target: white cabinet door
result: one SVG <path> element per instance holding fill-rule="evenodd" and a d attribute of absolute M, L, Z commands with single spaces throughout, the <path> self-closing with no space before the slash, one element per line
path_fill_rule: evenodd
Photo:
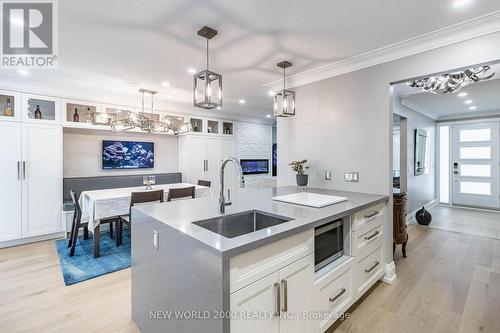
<path fill-rule="evenodd" d="M 22 193 L 23 201 L 22 234 L 23 238 L 53 233 L 61 231 L 61 217 L 60 219 L 62 198 L 61 194 L 62 188 L 61 182 L 62 128 L 58 126 L 49 125 L 27 124 L 23 124 L 22 128 L 23 144 L 23 189 Z"/>
<path fill-rule="evenodd" d="M 21 94 L 19 93 L 6 90 L 0 90 L 0 121 L 14 121 L 19 122 L 21 119 Z"/>
<path fill-rule="evenodd" d="M 199 137 L 193 136 L 189 138 L 188 150 L 187 154 L 189 154 L 188 162 L 189 174 L 187 181 L 196 184 L 198 180 L 204 179 L 204 175 L 206 166 L 205 157 L 205 146 L 204 137 Z"/>
<path fill-rule="evenodd" d="M 220 139 L 217 137 L 205 137 L 205 153 L 206 165 L 205 180 L 208 180 L 212 182 L 212 187 L 214 190 L 218 190 L 219 176 L 219 171 L 221 163 L 220 146 Z"/>
<path fill-rule="evenodd" d="M 0 149 L 2 152 L 2 161 L 0 164 L 0 210 L 1 214 L 0 221 L 0 242 L 21 238 L 21 204 L 22 196 L 21 191 L 22 187 L 21 178 L 22 177 L 21 170 L 22 165 L 21 160 L 21 124 L 12 122 L 0 122 Z"/>
<path fill-rule="evenodd" d="M 310 319 L 303 319 L 303 312 L 313 313 L 315 309 L 314 298 L 315 294 L 314 283 L 314 260 L 312 254 L 288 266 L 279 271 L 279 276 L 282 296 L 281 301 L 281 308 L 280 333 L 295 333 L 314 332 L 316 328 L 316 324 L 314 320 Z"/>
<path fill-rule="evenodd" d="M 60 103 L 60 99 L 56 97 L 39 95 L 28 94 L 22 93 L 22 121 L 26 123 L 30 122 L 40 124 L 61 124 Z"/>
<path fill-rule="evenodd" d="M 231 314 L 237 317 L 230 320 L 230 331 L 240 333 L 255 333 L 259 332 L 272 333 L 278 333 L 278 329 L 279 321 L 275 314 L 280 311 L 277 309 L 279 296 L 278 272 L 275 272 L 234 293 L 230 297 L 230 308 Z M 243 314 L 254 314 L 257 313 L 263 317 L 259 319 L 251 318 L 244 319 Z"/>

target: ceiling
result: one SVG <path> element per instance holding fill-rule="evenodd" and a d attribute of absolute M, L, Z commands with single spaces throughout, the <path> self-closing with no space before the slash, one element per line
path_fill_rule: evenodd
<path fill-rule="evenodd" d="M 400 84 L 397 92 L 403 105 L 411 108 L 433 119 L 439 120 L 453 118 L 471 117 L 482 115 L 500 114 L 500 64 L 491 65 L 493 71 L 495 71 L 495 75 L 492 79 L 472 84 L 461 89 L 458 93 L 452 94 L 443 94 L 439 95 L 420 91 L 419 89 L 409 87 L 404 83 Z M 466 96 L 458 95 L 465 92 Z M 475 107 L 475 110 L 470 110 L 470 107 Z"/>
<path fill-rule="evenodd" d="M 262 84 L 281 78 L 282 74 L 275 64 L 285 59 L 290 60 L 295 65 L 288 71 L 292 74 L 344 59 L 474 18 L 500 9 L 499 0 L 474 0 L 460 8 L 453 6 L 454 0 L 432 0 L 406 1 L 403 5 L 400 0 L 317 1 L 265 0 L 240 1 L 230 0 L 151 0 L 147 1 L 127 0 L 74 0 L 59 2 L 59 68 L 55 70 L 31 70 L 28 75 L 23 75 L 14 70 L 4 70 L 0 78 L 0 86 L 54 93 L 60 95 L 91 98 L 98 101 L 138 105 L 140 100 L 137 90 L 142 87 L 159 91 L 156 106 L 174 112 L 196 112 L 192 105 L 192 75 L 187 73 L 188 68 L 203 69 L 205 65 L 205 41 L 195 33 L 205 24 L 220 31 L 211 43 L 211 69 L 223 75 L 224 93 L 224 108 L 214 113 L 224 116 L 252 116 L 264 119 L 272 110 L 272 99 Z M 169 81 L 170 87 L 161 86 L 163 81 Z M 239 99 L 246 99 L 246 104 L 239 104 Z"/>

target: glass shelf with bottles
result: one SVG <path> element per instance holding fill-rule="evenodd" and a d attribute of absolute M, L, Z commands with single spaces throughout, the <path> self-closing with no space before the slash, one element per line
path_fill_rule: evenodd
<path fill-rule="evenodd" d="M 7 91 L 0 90 L 0 120 L 5 121 L 19 121 L 20 117 L 19 106 L 20 97 L 18 93 Z"/>
<path fill-rule="evenodd" d="M 207 133 L 210 134 L 219 134 L 219 121 L 215 120 L 207 120 Z"/>
<path fill-rule="evenodd" d="M 193 134 L 194 133 L 204 133 L 203 122 L 203 120 L 199 118 L 190 118 L 190 120 Z"/>
<path fill-rule="evenodd" d="M 227 122 L 225 121 L 223 122 L 222 131 L 223 129 L 222 134 L 225 135 L 234 135 L 234 126 L 233 122 Z"/>
<path fill-rule="evenodd" d="M 23 115 L 23 121 L 41 123 L 60 123 L 59 104 L 60 101 L 59 98 L 46 96 L 34 95 L 26 94 L 22 94 L 23 108 L 24 112 Z"/>
<path fill-rule="evenodd" d="M 91 102 L 72 100 L 62 100 L 62 103 L 65 116 L 64 125 L 70 127 L 75 127 L 96 128 L 100 126 L 95 125 L 95 119 L 96 115 L 100 112 L 101 108 L 100 104 Z"/>

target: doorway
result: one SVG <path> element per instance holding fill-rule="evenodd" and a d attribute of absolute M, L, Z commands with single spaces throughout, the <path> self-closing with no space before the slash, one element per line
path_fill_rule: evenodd
<path fill-rule="evenodd" d="M 500 209 L 499 176 L 499 122 L 486 122 L 482 123 L 475 123 L 456 125 L 452 127 L 452 140 L 451 144 L 452 152 L 452 201 L 453 205 L 466 206 L 495 209 Z"/>

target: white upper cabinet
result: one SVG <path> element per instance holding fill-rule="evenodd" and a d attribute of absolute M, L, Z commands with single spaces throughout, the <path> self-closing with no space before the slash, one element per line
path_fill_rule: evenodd
<path fill-rule="evenodd" d="M 109 126 L 102 126 L 93 124 L 97 113 L 101 112 L 101 104 L 82 100 L 62 99 L 61 102 L 61 111 L 63 119 L 63 125 L 67 127 L 76 127 L 98 129 L 109 129 Z"/>
<path fill-rule="evenodd" d="M 21 119 L 21 96 L 19 93 L 10 91 L 0 90 L 0 121 L 15 121 L 19 122 Z"/>
<path fill-rule="evenodd" d="M 30 94 L 22 93 L 22 121 L 26 122 L 44 124 L 61 124 L 60 99 L 56 97 Z"/>

